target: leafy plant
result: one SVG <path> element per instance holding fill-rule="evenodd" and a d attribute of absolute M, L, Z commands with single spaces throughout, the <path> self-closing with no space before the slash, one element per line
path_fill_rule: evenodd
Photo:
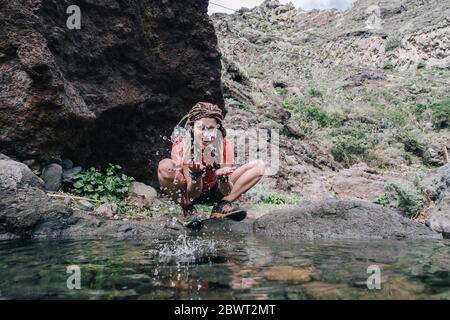
<path fill-rule="evenodd" d="M 284 100 L 283 103 L 283 107 L 287 110 L 291 111 L 293 113 L 301 113 L 304 109 L 306 106 L 306 104 L 301 100 Z"/>
<path fill-rule="evenodd" d="M 404 145 L 405 149 L 406 152 L 410 152 L 415 155 L 421 158 L 423 154 L 425 149 L 425 145 L 421 142 L 420 142 L 416 136 L 410 133 L 407 133 L 401 140 L 401 141 Z"/>
<path fill-rule="evenodd" d="M 388 207 L 390 203 L 389 195 L 385 194 L 375 199 L 374 203 L 377 204 L 378 204 L 384 207 Z"/>
<path fill-rule="evenodd" d="M 402 46 L 402 40 L 396 37 L 390 37 L 386 40 L 385 45 L 385 50 L 386 52 L 394 50 Z"/>
<path fill-rule="evenodd" d="M 332 131 L 332 137 L 333 145 L 331 149 L 331 153 L 335 160 L 350 165 L 356 163 L 362 159 L 366 159 L 370 150 L 377 142 L 369 133 L 370 126 L 362 124 L 359 124 L 355 126 L 346 126 Z"/>
<path fill-rule="evenodd" d="M 279 205 L 288 204 L 296 204 L 298 201 L 298 199 L 294 197 L 280 194 L 273 193 L 266 196 L 262 198 L 262 203 Z"/>
<path fill-rule="evenodd" d="M 246 193 L 250 201 L 256 204 L 262 203 L 267 204 L 279 205 L 288 204 L 292 205 L 300 203 L 301 199 L 300 197 L 287 195 L 277 193 L 263 186 L 258 185 L 250 190 Z"/>
<path fill-rule="evenodd" d="M 306 120 L 311 121 L 317 121 L 320 126 L 325 127 L 327 126 L 329 122 L 329 118 L 328 113 L 324 110 L 318 107 L 314 106 L 310 106 L 304 109 L 304 111 L 305 117 L 306 115 Z"/>
<path fill-rule="evenodd" d="M 397 183 L 392 182 L 387 184 L 386 189 L 389 195 L 393 198 L 398 201 L 399 208 L 411 216 L 416 215 L 423 211 L 425 205 L 422 194 L 417 190 L 401 185 Z"/>
<path fill-rule="evenodd" d="M 349 165 L 353 164 L 358 161 L 354 156 L 366 156 L 368 153 L 368 145 L 366 141 L 352 136 L 342 136 L 337 138 L 336 138 L 335 142 L 331 150 L 331 153 L 335 160 L 340 162 L 344 162 Z"/>
<path fill-rule="evenodd" d="M 323 108 L 313 105 L 306 105 L 303 101 L 299 100 L 284 100 L 283 103 L 283 107 L 289 111 L 294 114 L 294 118 L 298 121 L 300 126 L 306 132 L 311 132 L 311 122 L 316 122 L 319 126 L 324 127 L 328 126 L 330 119 L 328 113 Z"/>
<path fill-rule="evenodd" d="M 75 177 L 75 182 L 73 185 L 73 192 L 78 195 L 95 200 L 100 200 L 106 202 L 111 202 L 120 203 L 128 194 L 128 189 L 130 184 L 134 179 L 120 172 L 122 168 L 119 166 L 110 164 L 106 170 L 106 174 L 102 174 L 98 169 L 91 167 L 90 169 L 83 171 Z"/>
<path fill-rule="evenodd" d="M 419 64 L 418 62 L 417 69 L 422 69 L 426 68 L 426 64 L 424 62 L 420 62 Z"/>
<path fill-rule="evenodd" d="M 248 112 L 254 112 L 254 106 L 249 104 L 244 104 L 242 107 L 242 109 Z"/>
<path fill-rule="evenodd" d="M 320 98 L 324 96 L 323 95 L 321 91 L 315 88 L 311 88 L 309 91 L 309 95 L 312 97 Z"/>
<path fill-rule="evenodd" d="M 427 110 L 431 112 L 431 115 L 434 126 L 438 129 L 446 128 L 450 126 L 450 99 L 446 99 L 441 101 L 435 102 L 431 104 L 427 105 L 420 104 L 416 106 L 416 116 L 421 120 L 423 115 Z"/>
<path fill-rule="evenodd" d="M 386 70 L 390 70 L 394 69 L 394 65 L 390 62 L 388 62 L 384 64 L 383 69 Z"/>
<path fill-rule="evenodd" d="M 284 98 L 286 98 L 289 93 L 289 90 L 286 88 L 277 87 L 276 90 L 279 95 Z"/>

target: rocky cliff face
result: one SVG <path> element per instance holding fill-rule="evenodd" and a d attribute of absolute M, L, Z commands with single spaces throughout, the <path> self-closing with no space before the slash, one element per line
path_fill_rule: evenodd
<path fill-rule="evenodd" d="M 437 113 L 450 114 L 449 86 L 450 82 L 450 1 L 427 1 L 399 0 L 390 1 L 360 0 L 349 10 L 302 10 L 276 0 L 266 0 L 261 5 L 251 9 L 243 8 L 231 14 L 216 13 L 212 16 L 222 56 L 222 74 L 225 102 L 228 111 L 226 122 L 230 128 L 244 129 L 250 127 L 279 129 L 280 135 L 280 168 L 276 174 L 263 180 L 264 190 L 295 194 L 309 200 L 330 197 L 360 199 L 372 201 L 384 199 L 386 183 L 393 182 L 413 190 L 417 172 L 429 173 L 430 167 L 447 164 L 450 147 L 450 130 L 439 124 Z M 420 147 L 414 151 L 409 144 L 412 139 Z M 438 208 L 448 208 L 443 200 Z"/>
<path fill-rule="evenodd" d="M 119 0 L 101 1 L 29 0 L 25 1 L 7 0 L 0 3 L 0 152 L 22 160 L 35 159 L 43 163 L 65 158 L 83 165 L 109 162 L 123 165 L 128 172 L 143 180 L 154 177 L 157 161 L 168 152 L 169 143 L 163 139 L 194 103 L 203 100 L 223 105 L 220 74 L 220 56 L 216 48 L 217 40 L 207 14 L 207 0 L 173 1 L 138 0 L 134 1 Z M 66 27 L 67 7 L 74 4 L 81 8 L 81 30 L 70 30 Z"/>

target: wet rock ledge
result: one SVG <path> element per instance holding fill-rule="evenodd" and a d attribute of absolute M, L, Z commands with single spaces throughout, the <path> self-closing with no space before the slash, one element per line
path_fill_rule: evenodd
<path fill-rule="evenodd" d="M 187 231 L 178 223 L 171 218 L 159 218 L 141 221 L 120 221 L 91 215 L 86 211 L 69 207 L 64 201 L 48 197 L 43 190 L 44 182 L 25 165 L 0 154 L 0 239 L 35 238 L 76 238 L 99 237 L 130 238 L 158 238 L 173 237 Z M 325 240 L 346 239 L 440 239 L 441 235 L 433 231 L 424 225 L 416 223 L 389 209 L 363 201 L 343 200 L 332 199 L 319 202 L 305 202 L 294 208 L 274 211 L 255 220 L 249 219 L 239 223 L 231 221 L 207 221 L 202 233 L 208 235 L 226 232 L 242 235 L 255 234 L 269 236 L 293 237 L 306 240 L 321 239 Z"/>

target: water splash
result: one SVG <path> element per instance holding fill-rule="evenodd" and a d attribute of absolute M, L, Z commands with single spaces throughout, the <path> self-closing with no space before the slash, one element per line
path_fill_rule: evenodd
<path fill-rule="evenodd" d="M 218 241 L 218 240 L 198 238 L 190 239 L 185 234 L 179 236 L 176 240 L 169 243 L 162 244 L 158 252 L 159 262 L 167 264 L 175 263 L 178 266 L 196 264 L 203 262 L 217 255 L 220 250 L 230 247 L 231 243 L 227 240 Z"/>

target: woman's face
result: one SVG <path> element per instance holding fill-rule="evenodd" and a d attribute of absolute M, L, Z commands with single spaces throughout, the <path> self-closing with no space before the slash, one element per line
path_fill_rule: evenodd
<path fill-rule="evenodd" d="M 206 146 L 214 142 L 217 136 L 217 129 L 218 125 L 217 121 L 213 118 L 204 118 L 199 120 L 195 121 L 194 126 L 194 137 L 195 141 L 203 146 Z"/>

